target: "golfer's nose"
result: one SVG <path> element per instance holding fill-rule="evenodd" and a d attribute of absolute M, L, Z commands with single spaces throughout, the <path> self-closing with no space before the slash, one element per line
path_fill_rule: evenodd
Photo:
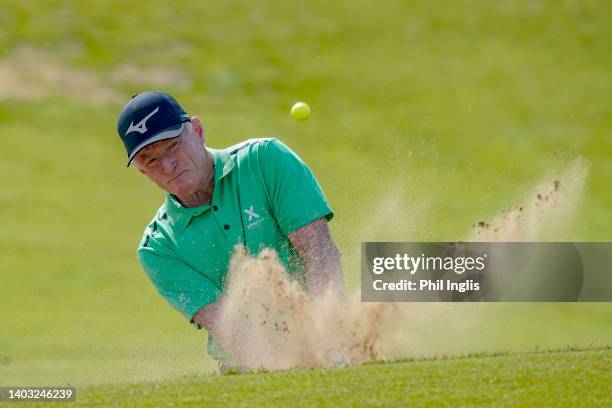
<path fill-rule="evenodd" d="M 173 172 L 176 166 L 176 161 L 175 159 L 172 155 L 166 154 L 162 156 L 162 169 L 165 173 L 169 174 Z"/>

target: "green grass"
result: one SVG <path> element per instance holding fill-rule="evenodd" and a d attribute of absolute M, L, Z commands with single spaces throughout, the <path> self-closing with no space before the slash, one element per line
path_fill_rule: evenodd
<path fill-rule="evenodd" d="M 496 356 L 478 356 L 376 364 L 343 369 L 296 370 L 283 372 L 230 376 L 200 376 L 156 382 L 92 387 L 77 390 L 77 406 L 166 406 L 173 404 L 180 406 L 364 406 L 504 406 L 521 407 L 544 406 L 608 406 L 612 401 L 610 391 L 612 352 L 609 348 L 589 350 L 507 354 Z"/>
<path fill-rule="evenodd" d="M 250 137 L 277 136 L 287 143 L 312 166 L 336 212 L 332 230 L 343 253 L 348 284 L 354 289 L 359 286 L 359 243 L 368 240 L 455 240 L 465 238 L 470 225 L 518 201 L 547 170 L 559 168 L 581 155 L 592 165 L 585 192 L 577 212 L 577 220 L 559 240 L 609 241 L 612 236 L 612 137 L 612 76 L 612 9 L 608 1 L 567 2 L 545 1 L 486 2 L 400 1 L 223 2 L 27 1 L 7 0 L 0 15 L 0 64 L 24 47 L 49 58 L 18 69 L 40 69 L 54 64 L 61 69 L 85 73 L 119 96 L 121 101 L 100 102 L 87 97 L 92 88 L 84 85 L 82 95 L 54 90 L 35 100 L 0 94 L 0 317 L 0 385 L 97 384 L 145 381 L 213 371 L 213 362 L 205 355 L 204 333 L 195 331 L 161 300 L 140 269 L 134 253 L 143 229 L 161 202 L 163 194 L 125 164 L 125 154 L 113 127 L 123 101 L 136 91 L 153 87 L 175 94 L 189 112 L 203 117 L 210 147 L 225 147 Z M 403 351 L 408 356 L 608 344 L 612 334 L 612 303 L 594 304 L 520 304 L 450 305 L 417 330 L 408 322 L 399 330 L 411 339 Z M 160 84 L 146 78 L 115 83 L 110 74 L 126 63 L 144 69 L 159 67 L 181 71 L 190 85 Z M 476 360 L 412 363 L 379 368 L 385 375 L 399 367 L 408 374 L 422 366 L 477 367 Z M 295 100 L 309 101 L 313 115 L 305 124 L 292 121 L 287 111 Z M 370 367 L 342 371 L 293 373 L 289 376 L 341 376 L 378 369 Z M 515 375 L 495 365 L 503 359 L 485 359 L 492 376 Z M 229 386 L 251 377 L 206 379 Z M 285 374 L 261 375 L 280 384 Z M 597 359 L 597 352 L 567 355 Z M 545 363 L 537 376 L 554 373 Z"/>

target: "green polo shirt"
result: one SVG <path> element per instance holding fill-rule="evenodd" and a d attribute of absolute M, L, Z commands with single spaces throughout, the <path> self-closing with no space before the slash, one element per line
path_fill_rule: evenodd
<path fill-rule="evenodd" d="M 138 255 L 144 270 L 160 294 L 189 321 L 203 307 L 218 300 L 222 295 L 228 270 L 229 261 L 236 244 L 245 244 L 251 254 L 257 254 L 264 248 L 274 248 L 289 274 L 303 282 L 303 268 L 299 257 L 288 239 L 290 233 L 322 217 L 333 218 L 333 212 L 320 186 L 308 166 L 291 150 L 276 138 L 251 139 L 232 147 L 220 150 L 207 148 L 214 160 L 215 181 L 211 204 L 190 208 L 185 207 L 170 193 L 154 218 L 146 228 L 138 250 Z M 209 354 L 218 359 L 226 359 L 226 355 L 215 341 L 209 337 Z"/>

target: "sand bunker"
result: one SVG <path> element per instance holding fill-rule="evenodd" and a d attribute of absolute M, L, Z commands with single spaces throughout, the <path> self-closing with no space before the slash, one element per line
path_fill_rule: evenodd
<path fill-rule="evenodd" d="M 73 68 L 67 67 L 49 53 L 37 52 L 27 47 L 20 47 L 13 51 L 0 61 L 0 99 L 38 100 L 50 96 L 64 96 L 92 102 L 104 102 L 115 101 L 119 100 L 119 95 L 113 90 L 95 73 Z"/>
<path fill-rule="evenodd" d="M 38 100 L 50 97 L 66 97 L 90 103 L 124 103 L 126 97 L 122 91 L 114 89 L 123 86 L 136 89 L 149 87 L 158 88 L 184 89 L 191 86 L 192 82 L 189 76 L 179 68 L 167 68 L 155 67 L 147 68 L 130 65 L 123 65 L 106 72 L 100 72 L 88 69 L 78 69 L 65 64 L 58 55 L 33 49 L 29 47 L 22 46 L 13 50 L 0 61 L 0 99 L 33 100 Z"/>

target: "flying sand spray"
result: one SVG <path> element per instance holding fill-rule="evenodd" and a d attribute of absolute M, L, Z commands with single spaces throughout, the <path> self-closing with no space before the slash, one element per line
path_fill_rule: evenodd
<path fill-rule="evenodd" d="M 419 334 L 420 325 L 433 318 L 432 313 L 444 310 L 428 304 L 427 320 L 418 318 L 422 305 L 390 303 L 362 303 L 357 295 L 348 305 L 330 292 L 314 299 L 295 281 L 290 280 L 275 252 L 267 249 L 254 258 L 241 250 L 236 252 L 231 261 L 223 311 L 221 317 L 219 340 L 233 350 L 246 368 L 274 370 L 302 367 L 330 367 L 338 365 L 337 351 L 341 350 L 344 358 L 350 365 L 401 357 L 402 353 Z M 588 169 L 584 161 L 577 159 L 561 174 L 538 184 L 535 190 L 523 204 L 502 211 L 490 221 L 480 221 L 473 226 L 470 241 L 533 241 L 545 239 L 567 225 L 582 193 Z"/>

